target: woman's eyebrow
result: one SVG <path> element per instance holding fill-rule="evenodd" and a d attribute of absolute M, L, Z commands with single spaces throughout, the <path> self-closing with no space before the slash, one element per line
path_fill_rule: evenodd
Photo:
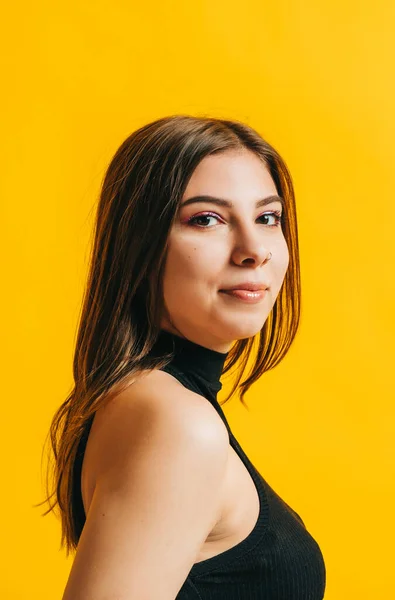
<path fill-rule="evenodd" d="M 224 207 L 229 208 L 233 208 L 234 204 L 230 201 L 224 199 L 209 195 L 198 195 L 200 196 L 195 196 L 188 199 L 181 205 L 181 207 L 196 203 L 203 202 L 208 202 Z M 281 203 L 283 209 L 284 209 L 285 203 L 284 199 L 278 195 L 271 195 L 261 199 L 256 202 L 256 208 L 267 205 L 268 204 L 277 201 Z"/>

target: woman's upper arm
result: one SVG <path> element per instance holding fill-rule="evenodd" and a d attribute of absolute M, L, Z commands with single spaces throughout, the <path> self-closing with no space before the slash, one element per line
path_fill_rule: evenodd
<path fill-rule="evenodd" d="M 213 407 L 188 401 L 188 397 L 181 403 L 173 400 L 152 402 L 142 396 L 118 406 L 114 403 L 105 416 L 107 421 L 98 437 L 101 461 L 93 496 L 62 600 L 174 600 L 189 572 L 201 547 L 219 516 L 228 450 L 227 431 L 212 414 Z"/>

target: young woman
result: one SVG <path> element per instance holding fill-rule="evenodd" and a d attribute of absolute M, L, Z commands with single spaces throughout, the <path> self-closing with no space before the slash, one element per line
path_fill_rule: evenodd
<path fill-rule="evenodd" d="M 81 316 L 74 361 L 75 388 L 55 414 L 50 432 L 55 458 L 55 501 L 45 515 L 58 505 L 62 524 L 62 546 L 76 553 L 62 600 L 218 600 L 322 600 L 325 588 L 325 566 L 319 546 L 306 529 L 302 519 L 273 490 L 246 456 L 233 434 L 217 397 L 221 375 L 236 365 L 237 377 L 229 398 L 239 389 L 241 400 L 253 382 L 283 359 L 295 336 L 299 322 L 300 284 L 296 211 L 292 180 L 283 159 L 255 130 L 241 122 L 179 114 L 153 121 L 130 135 L 119 148 L 106 171 L 99 200 L 91 265 Z M 252 371 L 240 382 L 256 342 Z"/>

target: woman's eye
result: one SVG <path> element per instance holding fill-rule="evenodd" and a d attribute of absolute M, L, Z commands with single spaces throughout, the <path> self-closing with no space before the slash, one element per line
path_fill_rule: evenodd
<path fill-rule="evenodd" d="M 219 219 L 219 217 L 212 213 L 203 213 L 190 218 L 188 221 L 188 225 L 189 224 L 195 225 L 197 220 L 200 219 L 208 219 L 212 218 L 215 219 Z M 203 228 L 209 228 L 204 225 L 200 224 L 196 226 Z"/>
<path fill-rule="evenodd" d="M 265 213 L 259 217 L 263 219 L 273 217 L 274 219 L 274 223 L 270 225 L 267 226 L 272 227 L 277 227 L 281 225 L 282 213 L 279 211 L 274 211 L 269 213 Z M 268 223 L 263 223 L 266 224 Z"/>

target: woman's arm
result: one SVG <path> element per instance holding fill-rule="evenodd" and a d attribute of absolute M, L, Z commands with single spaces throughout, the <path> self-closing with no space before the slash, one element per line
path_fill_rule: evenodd
<path fill-rule="evenodd" d="M 195 394 L 177 384 L 159 392 L 141 384 L 131 388 L 130 398 L 116 400 L 104 409 L 94 442 L 96 450 L 96 485 L 87 517 L 62 600 L 174 600 L 183 584 L 205 540 L 217 521 L 220 513 L 229 442 L 226 430 L 207 401 L 197 401 Z"/>

